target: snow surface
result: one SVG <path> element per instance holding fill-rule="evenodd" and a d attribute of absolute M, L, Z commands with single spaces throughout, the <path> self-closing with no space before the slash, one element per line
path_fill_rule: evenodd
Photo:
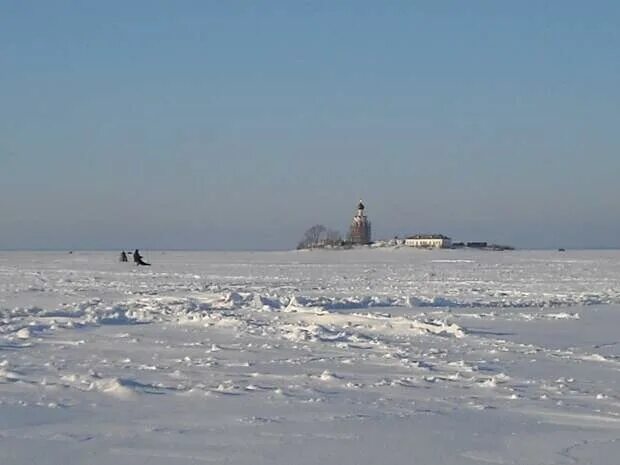
<path fill-rule="evenodd" d="M 241 253 L 146 252 L 149 269 L 117 262 L 117 253 L 0 253 L 0 464 L 307 464 L 325 463 L 350 464 L 619 464 L 620 452 L 620 251 L 531 252 L 427 251 L 402 249 Z"/>

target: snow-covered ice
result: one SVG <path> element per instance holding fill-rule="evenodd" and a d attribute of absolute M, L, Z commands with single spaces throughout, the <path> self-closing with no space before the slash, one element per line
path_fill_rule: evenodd
<path fill-rule="evenodd" d="M 114 252 L 0 252 L 0 464 L 82 464 L 313 464 L 327 461 L 340 464 L 618 464 L 620 455 L 620 251 L 533 251 L 495 252 L 456 250 L 430 251 L 385 248 L 342 251 L 248 252 L 149 252 L 143 255 L 154 266 L 141 269 L 118 261 Z"/>

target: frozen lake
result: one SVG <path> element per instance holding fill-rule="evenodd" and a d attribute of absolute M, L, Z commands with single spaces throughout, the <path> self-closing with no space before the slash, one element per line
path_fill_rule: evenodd
<path fill-rule="evenodd" d="M 620 450 L 620 251 L 532 251 L 494 252 L 457 250 L 429 251 L 402 249 L 295 252 L 142 252 L 151 268 L 120 262 L 115 252 L 0 252 L 0 464 L 173 464 L 225 463 L 244 464 L 314 464 L 327 461 L 339 464 L 602 464 L 617 465 Z"/>

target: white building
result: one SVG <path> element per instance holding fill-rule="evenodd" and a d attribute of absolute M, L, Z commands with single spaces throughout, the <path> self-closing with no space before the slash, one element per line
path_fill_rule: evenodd
<path fill-rule="evenodd" d="M 421 248 L 451 248 L 452 242 L 450 238 L 446 236 L 439 234 L 431 234 L 427 235 L 417 235 L 411 236 L 406 238 L 404 242 L 406 246 Z"/>

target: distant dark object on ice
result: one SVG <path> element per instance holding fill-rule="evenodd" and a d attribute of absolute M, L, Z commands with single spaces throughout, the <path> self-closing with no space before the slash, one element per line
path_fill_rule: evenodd
<path fill-rule="evenodd" d="M 514 247 L 505 245 L 490 244 L 484 249 L 486 250 L 499 251 L 511 251 L 515 250 Z"/>
<path fill-rule="evenodd" d="M 560 252 L 564 252 L 567 251 L 563 248 L 559 248 L 558 251 Z"/>
<path fill-rule="evenodd" d="M 136 265 L 143 266 L 150 266 L 150 264 L 143 261 L 143 257 L 140 254 L 138 249 L 136 249 L 133 254 L 133 259 L 135 264 L 136 262 Z"/>
<path fill-rule="evenodd" d="M 124 250 L 123 250 L 120 255 L 119 260 L 121 262 L 128 262 L 128 258 L 127 255 Z"/>
<path fill-rule="evenodd" d="M 510 251 L 514 250 L 514 247 L 510 246 L 494 244 L 489 244 L 486 242 L 456 242 L 452 244 L 452 248 L 469 248 L 482 250 L 493 251 Z"/>

